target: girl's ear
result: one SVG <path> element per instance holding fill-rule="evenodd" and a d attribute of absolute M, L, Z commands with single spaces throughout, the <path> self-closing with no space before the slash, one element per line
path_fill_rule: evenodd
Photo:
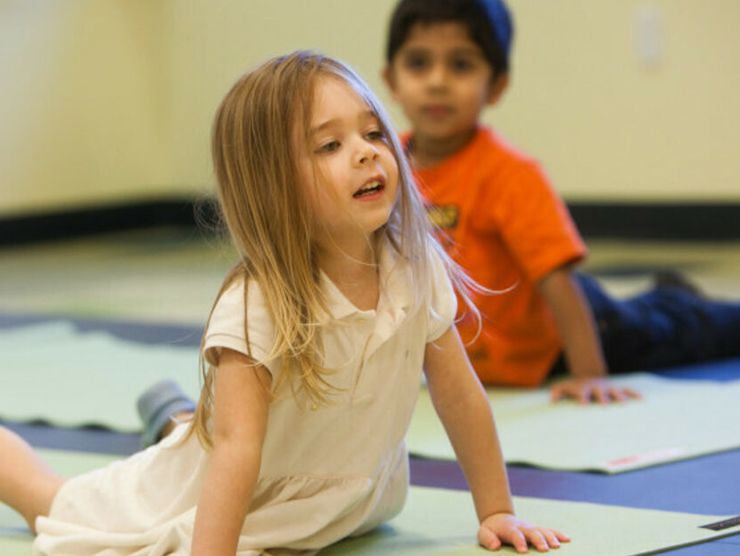
<path fill-rule="evenodd" d="M 381 76 L 384 81 L 391 92 L 393 96 L 394 100 L 398 100 L 397 98 L 395 82 L 394 75 L 391 65 L 386 65 L 381 72 Z"/>
<path fill-rule="evenodd" d="M 494 77 L 491 84 L 487 104 L 493 106 L 498 102 L 508 86 L 509 82 L 509 73 L 507 72 Z"/>

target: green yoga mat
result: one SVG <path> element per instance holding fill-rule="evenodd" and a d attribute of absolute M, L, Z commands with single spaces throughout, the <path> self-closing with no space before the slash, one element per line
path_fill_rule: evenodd
<path fill-rule="evenodd" d="M 584 406 L 568 401 L 554 404 L 549 401 L 549 392 L 544 389 L 535 390 L 503 389 L 488 391 L 507 463 L 519 463 L 559 470 L 589 470 L 607 473 L 616 473 L 740 447 L 740 432 L 737 427 L 740 417 L 740 381 L 720 383 L 708 381 L 686 381 L 667 379 L 647 374 L 634 374 L 616 378 L 615 383 L 638 390 L 644 398 L 617 404 Z M 427 390 L 423 388 L 408 436 L 409 449 L 414 455 L 453 460 L 454 453 L 436 416 Z"/>
<path fill-rule="evenodd" d="M 560 529 L 574 540 L 555 553 L 564 556 L 624 556 L 646 553 L 700 542 L 740 532 L 740 524 L 718 531 L 701 527 L 724 520 L 727 516 L 711 516 L 626 508 L 615 506 L 515 497 L 517 514 L 531 522 Z M 480 555 L 488 553 L 476 546 L 477 522 L 469 493 L 440 489 L 412 487 L 406 506 L 400 515 L 388 524 L 365 536 L 346 540 L 321 552 L 321 556 L 384 556 L 390 554 L 407 556 L 438 555 Z M 22 520 L 8 508 L 0 505 L 0 555 L 17 556 L 30 554 L 31 537 Z M 59 473 L 70 474 L 82 472 L 112 461 L 112 457 L 91 454 L 45 450 L 41 454 Z M 498 553 L 516 553 L 509 548 Z"/>
<path fill-rule="evenodd" d="M 549 403 L 547 390 L 491 390 L 490 395 L 507 461 L 563 470 L 592 470 L 614 473 L 740 447 L 740 436 L 736 424 L 740 419 L 740 382 L 681 381 L 644 374 L 635 374 L 614 379 L 620 384 L 634 388 L 644 394 L 642 400 L 604 406 L 581 406 L 571 402 Z M 0 378 L 0 417 L 15 421 L 45 420 L 60 426 L 95 424 L 123 431 L 137 431 L 140 426 L 135 409 L 135 400 L 144 389 L 162 378 L 173 378 L 195 398 L 199 390 L 198 357 L 196 348 L 141 344 L 120 340 L 104 332 L 79 333 L 68 323 L 51 323 L 6 330 L 0 332 Z M 430 402 L 426 389 L 422 389 L 408 437 L 409 448 L 416 455 L 452 459 L 454 455 Z"/>
<path fill-rule="evenodd" d="M 4 312 L 70 315 L 89 317 L 203 325 L 225 275 L 236 259 L 232 248 L 221 239 L 185 229 L 163 228 L 124 232 L 3 250 L 0 254 L 0 307 Z"/>
<path fill-rule="evenodd" d="M 191 347 L 180 347 L 161 345 L 147 345 L 124 341 L 104 332 L 80 333 L 69 323 L 57 322 L 6 330 L 0 332 L 0 385 L 0 417 L 19 422 L 41 420 L 60 426 L 102 425 L 119 431 L 132 432 L 140 429 L 140 422 L 136 413 L 135 402 L 141 392 L 154 383 L 165 378 L 174 379 L 195 398 L 199 390 L 198 349 Z"/>

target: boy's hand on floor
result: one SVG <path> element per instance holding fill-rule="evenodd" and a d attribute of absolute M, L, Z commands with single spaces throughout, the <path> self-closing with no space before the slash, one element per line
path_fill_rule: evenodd
<path fill-rule="evenodd" d="M 636 390 L 615 385 L 607 377 L 569 377 L 558 382 L 551 387 L 551 398 L 553 402 L 570 398 L 582 404 L 593 402 L 604 404 L 615 402 L 621 402 L 631 399 L 638 399 L 642 397 Z"/>
<path fill-rule="evenodd" d="M 481 523 L 478 534 L 478 540 L 481 546 L 490 550 L 497 550 L 504 544 L 510 544 L 520 553 L 528 553 L 528 546 L 532 545 L 538 552 L 546 552 L 550 549 L 559 548 L 561 543 L 570 541 L 568 536 L 556 530 L 532 525 L 508 513 L 496 513 L 484 519 Z"/>

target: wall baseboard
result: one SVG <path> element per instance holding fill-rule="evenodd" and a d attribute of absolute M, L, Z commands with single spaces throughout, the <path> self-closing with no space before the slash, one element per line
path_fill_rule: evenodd
<path fill-rule="evenodd" d="M 633 203 L 569 202 L 568 207 L 581 233 L 587 238 L 639 239 L 701 241 L 740 240 L 740 202 L 715 203 Z"/>
<path fill-rule="evenodd" d="M 62 211 L 0 218 L 0 246 L 27 244 L 93 236 L 101 234 L 159 227 L 203 228 L 207 229 L 217 222 L 215 204 L 211 199 L 196 200 L 184 199 L 165 199 L 123 203 L 100 206 L 76 208 Z"/>
<path fill-rule="evenodd" d="M 0 246 L 17 245 L 97 235 L 106 233 L 166 226 L 212 229 L 217 220 L 214 200 L 206 199 L 195 201 L 183 198 L 141 201 L 104 206 L 85 207 L 39 214 L 0 217 Z M 587 238 L 704 241 L 740 240 L 740 203 L 622 203 L 570 202 L 568 206 L 582 234 Z"/>

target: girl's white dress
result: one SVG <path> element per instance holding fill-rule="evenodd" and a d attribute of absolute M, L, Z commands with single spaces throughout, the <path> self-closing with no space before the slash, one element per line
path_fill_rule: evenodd
<path fill-rule="evenodd" d="M 440 259 L 433 257 L 430 304 L 415 309 L 413 283 L 409 268 L 386 247 L 380 258 L 381 296 L 376 310 L 362 311 L 353 306 L 327 278 L 323 277 L 332 317 L 323 322 L 322 339 L 327 368 L 338 369 L 330 380 L 343 390 L 328 407 L 311 408 L 309 404 L 299 404 L 290 396 L 279 396 L 270 406 L 261 471 L 239 542 L 238 556 L 314 551 L 346 536 L 364 533 L 397 514 L 403 506 L 408 486 L 408 462 L 404 438 L 417 397 L 425 347 L 448 329 L 455 317 L 456 299 Z M 129 458 L 67 481 L 54 499 L 49 517 L 38 517 L 34 553 L 51 556 L 118 555 L 189 555 L 195 510 L 209 456 L 193 434 L 185 443 L 178 442 L 189 426 L 183 423 L 165 440 Z M 242 283 L 236 283 L 219 299 L 206 335 L 206 349 L 224 347 L 247 353 L 243 330 L 244 307 Z M 250 282 L 248 301 L 249 329 L 252 356 L 263 363 L 276 378 L 282 372 L 280 361 L 265 361 L 272 345 L 273 328 L 258 286 Z"/>

